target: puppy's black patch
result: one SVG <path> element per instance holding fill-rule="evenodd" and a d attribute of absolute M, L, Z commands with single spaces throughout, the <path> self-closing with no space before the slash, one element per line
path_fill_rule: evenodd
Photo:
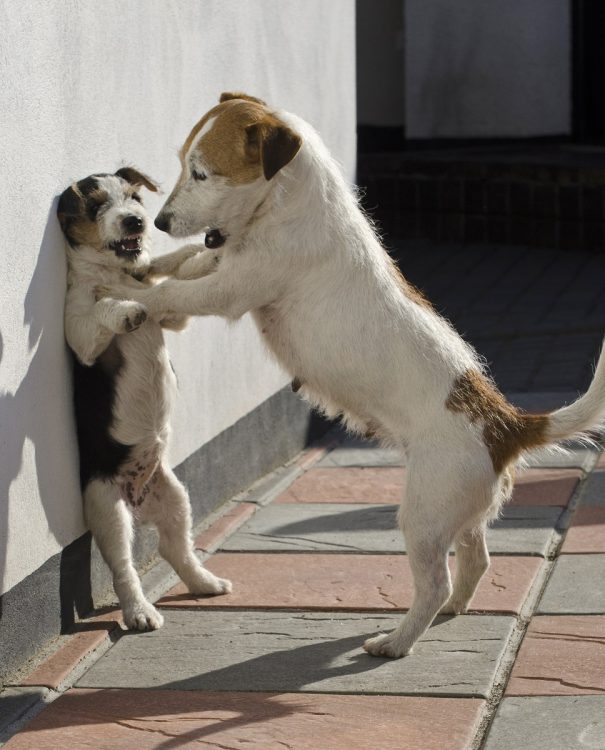
<path fill-rule="evenodd" d="M 116 475 L 123 464 L 128 460 L 131 448 L 116 441 L 110 435 L 115 397 L 115 381 L 123 365 L 123 360 L 117 347 L 112 344 L 104 354 L 90 367 L 82 365 L 74 356 L 74 399 L 78 444 L 80 456 L 80 481 L 83 489 L 93 478 L 108 479 Z"/>

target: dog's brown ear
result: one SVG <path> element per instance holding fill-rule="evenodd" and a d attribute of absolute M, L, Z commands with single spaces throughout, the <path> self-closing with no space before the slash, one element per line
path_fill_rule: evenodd
<path fill-rule="evenodd" d="M 75 244 L 72 234 L 72 229 L 74 221 L 78 219 L 82 214 L 84 207 L 84 201 L 80 192 L 72 185 L 63 192 L 59 198 L 57 209 L 57 215 L 62 231 L 72 248 Z"/>
<path fill-rule="evenodd" d="M 263 172 L 266 180 L 270 180 L 276 173 L 290 162 L 298 152 L 302 144 L 301 137 L 274 117 L 267 117 L 257 123 L 247 126 L 246 131 L 248 142 L 248 148 L 251 155 L 258 153 L 263 167 Z"/>
<path fill-rule="evenodd" d="M 71 219 L 78 217 L 82 213 L 83 203 L 82 195 L 71 186 L 60 195 L 57 207 L 57 216 L 64 233 L 68 227 Z"/>
<path fill-rule="evenodd" d="M 153 192 L 157 192 L 159 188 L 159 185 L 149 177 L 133 167 L 123 167 L 116 171 L 115 175 L 125 180 L 134 186 L 144 186 L 149 190 Z"/>
<path fill-rule="evenodd" d="M 266 105 L 266 102 L 258 98 L 246 94 L 241 92 L 224 92 L 220 95 L 219 102 L 222 103 L 231 100 L 236 99 L 240 99 L 249 101 L 257 103 L 262 105 Z"/>

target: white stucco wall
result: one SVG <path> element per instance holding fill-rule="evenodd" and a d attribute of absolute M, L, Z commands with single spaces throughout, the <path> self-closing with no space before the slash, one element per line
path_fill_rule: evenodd
<path fill-rule="evenodd" d="M 67 359 L 63 340 L 62 313 L 65 285 L 64 247 L 55 216 L 56 197 L 73 180 L 131 162 L 157 178 L 169 192 L 178 172 L 177 150 L 193 125 L 224 90 L 242 89 L 302 115 L 316 125 L 352 179 L 354 171 L 355 127 L 354 0 L 104 0 L 100 3 L 77 0 L 0 0 L 0 224 L 2 228 L 2 271 L 0 283 L 0 593 L 9 589 L 83 532 Z M 288 379 L 268 359 L 248 318 L 230 327 L 216 318 L 195 321 L 186 334 L 168 336 L 182 395 L 174 419 L 173 463 L 179 462 L 278 390 Z M 176 244 L 157 232 L 156 250 L 163 251 Z M 146 204 L 154 215 L 163 199 L 146 195 Z"/>
<path fill-rule="evenodd" d="M 408 138 L 463 137 L 520 137 L 567 134 L 571 127 L 571 102 L 570 81 L 571 61 L 570 0 L 509 0 L 502 2 L 479 0 L 405 0 L 405 56 L 406 126 Z"/>

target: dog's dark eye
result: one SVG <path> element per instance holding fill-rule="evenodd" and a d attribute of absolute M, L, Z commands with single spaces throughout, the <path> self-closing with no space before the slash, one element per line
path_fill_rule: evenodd
<path fill-rule="evenodd" d="M 94 221 L 97 217 L 98 212 L 103 204 L 96 202 L 89 202 L 86 207 L 87 214 L 90 220 Z"/>
<path fill-rule="evenodd" d="M 197 171 L 193 169 L 191 173 L 194 180 L 198 181 L 202 181 L 207 179 L 207 174 L 204 172 Z"/>
<path fill-rule="evenodd" d="M 137 193 L 133 193 L 131 197 L 136 201 L 139 203 L 142 203 L 142 199 L 141 198 Z"/>

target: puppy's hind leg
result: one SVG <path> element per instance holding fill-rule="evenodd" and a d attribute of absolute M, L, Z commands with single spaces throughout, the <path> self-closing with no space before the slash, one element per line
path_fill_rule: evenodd
<path fill-rule="evenodd" d="M 88 483 L 84 491 L 84 505 L 86 521 L 105 561 L 111 570 L 115 591 L 122 609 L 124 621 L 128 628 L 138 630 L 159 629 L 163 624 L 163 617 L 146 598 L 143 592 L 139 578 L 133 563 L 132 554 L 133 520 L 116 484 L 112 482 L 95 479 Z"/>
<path fill-rule="evenodd" d="M 187 491 L 167 465 L 161 463 L 150 480 L 148 493 L 140 508 L 142 520 L 149 521 L 157 527 L 159 534 L 159 551 L 162 557 L 168 561 L 192 594 L 209 594 L 216 595 L 231 592 L 231 582 L 217 577 L 205 569 L 195 553 L 191 537 L 191 509 Z"/>

